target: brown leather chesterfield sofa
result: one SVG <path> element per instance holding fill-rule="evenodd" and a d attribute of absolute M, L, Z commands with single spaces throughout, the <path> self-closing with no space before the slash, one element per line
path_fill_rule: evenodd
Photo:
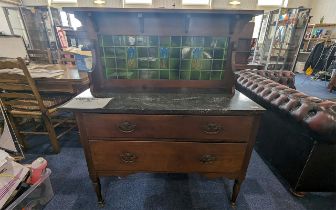
<path fill-rule="evenodd" d="M 238 76 L 236 88 L 267 109 L 261 120 L 261 124 L 258 133 L 255 148 L 258 153 L 265 161 L 271 169 L 280 179 L 284 184 L 289 185 L 290 190 L 296 195 L 301 196 L 306 192 L 336 191 L 336 103 L 331 101 L 308 96 L 294 89 L 294 73 L 287 71 L 275 71 L 271 73 L 261 70 L 243 70 L 236 73 Z"/>

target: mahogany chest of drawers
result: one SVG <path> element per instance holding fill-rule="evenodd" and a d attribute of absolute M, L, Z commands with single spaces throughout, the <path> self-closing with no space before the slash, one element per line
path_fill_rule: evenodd
<path fill-rule="evenodd" d="M 140 95 L 128 94 L 116 94 L 111 96 L 111 100 L 107 106 L 101 109 L 92 109 L 70 108 L 76 115 L 77 122 L 79 126 L 81 142 L 84 149 L 90 177 L 95 187 L 99 203 L 103 205 L 103 198 L 101 193 L 99 176 L 121 176 L 138 172 L 163 173 L 199 173 L 211 178 L 223 176 L 235 180 L 232 194 L 231 203 L 235 204 L 241 183 L 244 179 L 252 151 L 259 122 L 259 117 L 264 109 L 237 91 L 232 98 L 217 94 L 198 94 L 194 95 L 164 94 L 157 95 L 153 94 Z M 89 99 L 93 97 L 87 92 L 78 96 L 74 100 L 84 98 Z"/>

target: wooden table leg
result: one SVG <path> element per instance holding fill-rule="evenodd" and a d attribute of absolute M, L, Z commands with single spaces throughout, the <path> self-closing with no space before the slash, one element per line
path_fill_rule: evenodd
<path fill-rule="evenodd" d="M 236 200 L 240 190 L 240 185 L 241 187 L 242 180 L 240 180 L 236 179 L 234 182 L 234 183 L 231 199 L 231 204 L 233 207 L 236 206 Z"/>
<path fill-rule="evenodd" d="M 101 186 L 99 177 L 93 177 L 92 179 L 93 185 L 95 189 L 98 201 L 98 203 L 100 207 L 104 207 L 104 200 L 102 196 L 101 190 Z"/>

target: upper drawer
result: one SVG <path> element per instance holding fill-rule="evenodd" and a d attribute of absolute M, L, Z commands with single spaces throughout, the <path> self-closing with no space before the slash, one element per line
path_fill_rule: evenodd
<path fill-rule="evenodd" d="M 111 138 L 160 138 L 183 139 L 201 139 L 222 140 L 226 140 L 242 142 L 246 142 L 249 138 L 253 122 L 253 117 L 247 116 L 191 116 L 169 115 L 137 115 L 115 114 L 84 114 L 83 119 L 86 124 L 88 139 Z"/>

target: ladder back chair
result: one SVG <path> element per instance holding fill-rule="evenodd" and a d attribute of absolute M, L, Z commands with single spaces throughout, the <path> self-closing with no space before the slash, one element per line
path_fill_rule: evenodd
<path fill-rule="evenodd" d="M 76 65 L 75 59 L 74 55 L 68 52 L 65 52 L 61 50 L 58 50 L 58 63 L 61 64 L 65 65 L 71 63 L 72 65 Z"/>
<path fill-rule="evenodd" d="M 15 134 L 23 146 L 27 146 L 23 138 L 27 135 L 48 135 L 53 149 L 56 154 L 60 151 L 58 139 L 63 136 L 74 128 L 75 124 L 72 116 L 62 116 L 63 113 L 57 111 L 57 107 L 62 104 L 71 99 L 71 95 L 57 94 L 59 95 L 51 94 L 44 94 L 39 92 L 34 80 L 31 76 L 22 58 L 17 58 L 17 61 L 0 61 L 0 71 L 17 68 L 23 70 L 23 75 L 7 73 L 0 73 L 0 97 L 1 103 L 8 115 Z M 37 127 L 28 131 L 19 129 L 19 125 L 15 121 L 16 118 L 28 118 L 34 121 L 39 120 L 44 129 L 41 131 L 37 129 Z M 56 135 L 55 128 L 65 123 L 69 124 L 68 125 L 65 130 Z"/>
<path fill-rule="evenodd" d="M 47 50 L 35 49 L 31 49 L 27 50 L 28 55 L 31 62 L 32 61 L 38 63 L 46 63 L 51 64 L 53 63 L 52 59 L 52 55 L 50 49 L 48 48 Z"/>

